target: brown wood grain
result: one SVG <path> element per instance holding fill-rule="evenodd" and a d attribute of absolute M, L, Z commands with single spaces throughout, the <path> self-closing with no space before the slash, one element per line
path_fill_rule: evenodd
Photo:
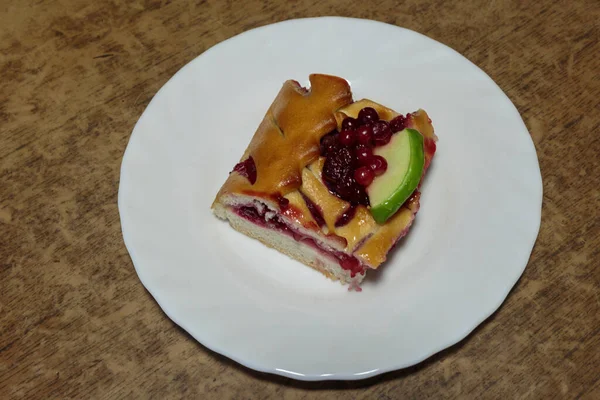
<path fill-rule="evenodd" d="M 554 1 L 512 1 L 380 0 L 369 3 L 352 0 L 290 2 L 282 1 L 151 1 L 7 0 L 0 2 L 0 399 L 167 398 L 274 398 L 297 399 L 333 396 L 363 399 L 425 398 L 600 398 L 600 3 L 596 0 Z M 516 104 L 536 144 L 544 183 L 544 200 L 541 230 L 528 267 L 502 307 L 464 341 L 417 366 L 364 381 L 304 383 L 254 372 L 205 349 L 169 320 L 139 282 L 121 237 L 117 201 L 120 162 L 131 130 L 153 95 L 178 69 L 216 43 L 251 28 L 286 19 L 321 15 L 341 15 L 379 20 L 421 32 L 456 49 L 487 72 Z"/>

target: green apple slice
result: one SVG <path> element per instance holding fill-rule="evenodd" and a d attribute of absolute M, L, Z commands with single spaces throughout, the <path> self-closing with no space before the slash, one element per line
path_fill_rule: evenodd
<path fill-rule="evenodd" d="M 374 154 L 384 157 L 388 163 L 388 167 L 385 173 L 375 179 L 366 189 L 371 206 L 370 212 L 377 223 L 382 224 L 392 216 L 412 194 L 419 184 L 423 172 L 424 162 L 424 155 L 423 136 L 415 129 L 406 129 L 393 135 L 389 143 L 383 146 L 374 148 Z"/>

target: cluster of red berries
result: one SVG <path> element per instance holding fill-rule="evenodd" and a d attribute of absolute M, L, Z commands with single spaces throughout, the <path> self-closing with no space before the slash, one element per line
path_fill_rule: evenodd
<path fill-rule="evenodd" d="M 321 139 L 321 154 L 327 157 L 323 169 L 323 178 L 329 189 L 341 198 L 354 204 L 368 205 L 368 197 L 364 189 L 370 185 L 375 177 L 383 174 L 387 169 L 387 161 L 381 156 L 373 154 L 373 148 L 386 145 L 390 142 L 393 133 L 403 130 L 406 125 L 406 117 L 399 115 L 388 123 L 380 118 L 376 110 L 370 107 L 365 107 L 359 113 L 357 118 L 348 117 L 343 120 L 341 133 L 335 130 Z"/>

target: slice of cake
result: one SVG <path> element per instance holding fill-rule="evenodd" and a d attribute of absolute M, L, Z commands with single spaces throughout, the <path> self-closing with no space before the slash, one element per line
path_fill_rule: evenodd
<path fill-rule="evenodd" d="M 353 101 L 350 86 L 343 78 L 313 73 L 310 77 L 311 89 L 302 88 L 296 81 L 286 81 L 251 140 L 239 163 L 235 166 L 214 200 L 212 207 L 218 217 L 229 221 L 233 228 L 321 272 L 328 277 L 358 288 L 368 269 L 377 269 L 400 238 L 406 235 L 419 208 L 420 193 L 418 188 L 436 150 L 436 137 L 428 115 L 422 110 L 403 115 L 370 100 Z"/>

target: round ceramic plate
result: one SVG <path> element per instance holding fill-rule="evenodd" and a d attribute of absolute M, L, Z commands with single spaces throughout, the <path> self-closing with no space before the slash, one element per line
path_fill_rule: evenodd
<path fill-rule="evenodd" d="M 534 145 L 514 105 L 487 75 L 455 51 L 418 33 L 378 22 L 341 18 L 319 18 L 288 21 L 249 31 L 213 47 L 181 69 L 154 97 L 135 127 L 122 162 L 119 207 L 124 238 L 139 277 L 169 317 L 207 347 L 253 369 L 306 380 L 358 379 L 413 365 L 464 338 L 498 308 L 524 270 L 539 229 L 542 194 L 541 177 Z M 380 270 L 368 274 L 361 293 L 348 291 L 343 286 L 237 232 L 213 216 L 210 209 L 213 198 L 242 153 L 285 79 L 293 79 L 308 85 L 308 75 L 315 72 L 337 75 L 350 81 L 355 99 L 366 97 L 404 113 L 423 107 L 430 115 L 439 137 L 438 150 L 422 189 L 421 209 L 411 230 Z"/>

